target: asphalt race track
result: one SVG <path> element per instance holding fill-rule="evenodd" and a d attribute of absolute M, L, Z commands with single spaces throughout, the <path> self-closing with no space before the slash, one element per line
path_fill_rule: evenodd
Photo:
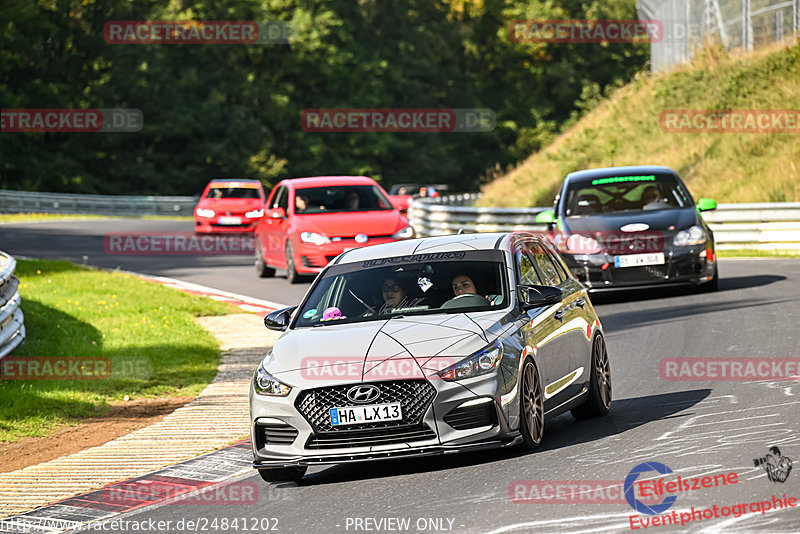
<path fill-rule="evenodd" d="M 114 255 L 106 253 L 104 246 L 104 234 L 109 233 L 124 233 L 133 234 L 163 232 L 192 233 L 194 225 L 189 221 L 138 220 L 134 219 L 116 220 L 55 221 L 24 224 L 0 224 L 0 249 L 15 255 L 36 257 L 46 259 L 65 259 L 79 264 L 84 263 L 110 269 L 119 269 L 179 279 L 253 297 L 290 305 L 300 300 L 310 283 L 286 284 L 285 273 L 279 271 L 276 279 L 259 279 L 254 275 L 253 255 L 203 255 L 191 256 L 149 255 Z"/>
<path fill-rule="evenodd" d="M 679 492 L 675 503 L 666 513 L 749 504 L 783 496 L 800 498 L 800 473 L 797 468 L 782 482 L 769 480 L 765 469 L 754 466 L 754 459 L 763 457 L 777 444 L 784 457 L 800 462 L 800 381 L 669 381 L 661 378 L 660 360 L 673 357 L 786 358 L 800 359 L 800 260 L 723 259 L 720 263 L 720 291 L 709 295 L 674 289 L 592 297 L 606 332 L 612 369 L 614 401 L 609 417 L 579 422 L 565 414 L 547 424 L 544 445 L 534 453 L 511 450 L 312 468 L 300 485 L 290 483 L 269 487 L 254 472 L 241 479 L 259 484 L 257 505 L 156 505 L 119 516 L 131 522 L 121 532 L 186 532 L 186 519 L 201 521 L 195 530 L 210 532 L 456 532 L 461 533 L 630 531 L 632 525 L 648 532 L 800 532 L 800 513 L 795 509 L 760 512 L 750 507 L 744 515 L 688 522 L 684 525 L 642 527 L 642 521 L 655 516 L 637 515 L 618 490 L 629 471 L 644 461 L 664 464 L 683 478 L 736 472 L 736 484 Z M 281 303 L 295 304 L 308 285 L 289 286 L 284 278 L 257 279 L 248 256 L 110 256 L 103 251 L 104 232 L 191 231 L 191 223 L 129 220 L 94 221 L 0 225 L 0 248 L 14 255 L 68 259 L 89 264 L 175 278 Z M 605 483 L 606 488 L 617 484 L 610 503 L 598 504 L 598 496 L 571 497 L 569 485 Z M 153 530 L 145 526 L 150 521 L 171 521 L 169 528 Z M 547 503 L 514 502 L 555 493 Z"/>

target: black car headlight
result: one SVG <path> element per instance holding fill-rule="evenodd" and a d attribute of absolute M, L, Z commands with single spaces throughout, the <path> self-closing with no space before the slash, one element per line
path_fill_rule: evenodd
<path fill-rule="evenodd" d="M 706 234 L 704 230 L 701 226 L 693 226 L 687 229 L 677 232 L 674 238 L 673 244 L 676 246 L 689 246 L 702 244 L 706 242 Z"/>
<path fill-rule="evenodd" d="M 254 388 L 259 395 L 277 396 L 286 397 L 291 391 L 291 387 L 281 382 L 264 370 L 263 363 L 258 366 L 253 378 Z"/>
<path fill-rule="evenodd" d="M 446 381 L 454 381 L 478 376 L 492 372 L 499 364 L 502 358 L 502 344 L 498 341 L 495 342 L 466 358 L 446 368 L 441 370 L 437 373 L 440 378 Z"/>

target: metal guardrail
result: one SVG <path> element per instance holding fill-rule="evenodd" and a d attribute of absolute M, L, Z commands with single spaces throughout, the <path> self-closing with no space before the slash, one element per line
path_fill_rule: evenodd
<path fill-rule="evenodd" d="M 800 202 L 788 203 L 724 204 L 719 204 L 716 210 L 703 213 L 703 217 L 713 230 L 718 250 L 743 249 L 774 250 L 800 250 Z"/>
<path fill-rule="evenodd" d="M 178 216 L 192 216 L 199 199 L 186 196 L 123 196 L 50 193 L 5 190 L 0 190 L 0 213 L 46 213 L 116 215 L 121 216 L 161 215 Z"/>
<path fill-rule="evenodd" d="M 716 248 L 720 250 L 752 249 L 761 250 L 800 250 L 800 202 L 790 203 L 720 204 L 716 210 L 703 212 L 703 217 L 714 232 Z M 466 233 L 519 231 L 523 230 L 543 232 L 547 230 L 546 225 L 535 224 L 535 216 L 550 207 L 522 208 L 477 208 L 470 205 L 481 196 L 477 194 L 466 194 L 424 199 L 415 199 L 411 201 L 408 212 L 410 221 L 419 235 L 426 236 L 454 234 L 461 230 Z"/>
<path fill-rule="evenodd" d="M 20 307 L 19 282 L 14 273 L 16 266 L 16 260 L 0 250 L 0 358 L 6 356 L 24 340 L 26 333 L 23 321 L 23 313 Z"/>

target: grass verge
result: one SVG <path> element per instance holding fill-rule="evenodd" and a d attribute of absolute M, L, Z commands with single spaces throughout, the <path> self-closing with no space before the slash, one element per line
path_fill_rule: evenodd
<path fill-rule="evenodd" d="M 198 316 L 221 315 L 241 312 L 238 308 L 206 298 L 186 294 L 159 284 L 144 281 L 132 275 L 88 269 L 66 262 L 19 259 L 17 269 L 27 332 L 27 340 L 14 352 L 12 356 L 105 357 L 111 362 L 111 376 L 106 379 L 80 380 L 0 380 L 0 442 L 15 441 L 20 438 L 45 436 L 56 426 L 105 413 L 110 407 L 109 403 L 122 401 L 126 395 L 135 398 L 197 395 L 215 376 L 220 355 L 217 340 L 193 320 Z"/>
<path fill-rule="evenodd" d="M 744 249 L 738 249 L 736 250 L 716 250 L 716 255 L 719 257 L 733 258 L 740 257 L 753 257 L 776 258 L 800 258 L 800 251 L 786 250 L 766 250 Z"/>

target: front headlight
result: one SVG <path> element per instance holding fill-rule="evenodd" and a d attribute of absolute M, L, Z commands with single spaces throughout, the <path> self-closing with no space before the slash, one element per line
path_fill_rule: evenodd
<path fill-rule="evenodd" d="M 674 246 L 689 246 L 702 244 L 706 242 L 706 236 L 705 232 L 701 226 L 692 226 L 691 228 L 677 232 L 674 239 Z"/>
<path fill-rule="evenodd" d="M 593 254 L 602 252 L 601 247 L 595 239 L 590 237 L 578 234 L 573 234 L 568 237 L 566 242 L 567 246 L 567 252 L 578 254 Z"/>
<path fill-rule="evenodd" d="M 327 244 L 331 242 L 330 238 L 322 234 L 311 232 L 302 232 L 300 235 L 300 240 L 303 242 L 318 245 L 322 245 Z"/>
<path fill-rule="evenodd" d="M 259 364 L 253 379 L 255 392 L 261 395 L 276 396 L 285 397 L 291 392 L 291 387 L 281 382 L 265 371 L 262 364 Z"/>
<path fill-rule="evenodd" d="M 250 211 L 245 213 L 245 217 L 250 218 L 258 218 L 263 217 L 264 212 L 263 209 L 258 209 L 256 210 Z"/>
<path fill-rule="evenodd" d="M 395 239 L 406 239 L 413 238 L 415 234 L 414 228 L 411 226 L 407 226 L 402 229 L 394 233 L 391 237 Z"/>
<path fill-rule="evenodd" d="M 205 217 L 209 218 L 215 216 L 215 214 L 214 210 L 210 209 L 204 209 L 200 208 L 196 210 L 196 214 L 201 217 Z"/>
<path fill-rule="evenodd" d="M 492 372 L 499 364 L 502 358 L 502 345 L 499 341 L 495 341 L 494 343 L 453 365 L 437 372 L 438 376 L 446 381 L 454 381 L 478 376 Z"/>

